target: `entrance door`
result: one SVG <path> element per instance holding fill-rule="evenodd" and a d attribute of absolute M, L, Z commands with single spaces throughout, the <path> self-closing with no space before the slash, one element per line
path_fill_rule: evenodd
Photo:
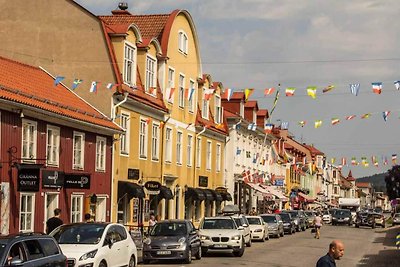
<path fill-rule="evenodd" d="M 51 192 L 47 192 L 46 191 L 45 196 L 44 219 L 44 233 L 46 230 L 46 223 L 48 219 L 54 216 L 54 210 L 59 207 L 59 193 Z"/>
<path fill-rule="evenodd" d="M 106 197 L 104 196 L 99 196 L 97 197 L 96 208 L 95 221 L 102 222 L 106 222 Z"/>

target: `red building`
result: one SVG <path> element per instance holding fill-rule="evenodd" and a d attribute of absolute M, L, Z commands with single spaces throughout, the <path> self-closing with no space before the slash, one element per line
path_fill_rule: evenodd
<path fill-rule="evenodd" d="M 56 85 L 55 78 L 44 70 L 0 57 L 0 169 L 1 195 L 0 202 L 1 216 L 0 226 L 1 234 L 36 231 L 45 231 L 45 221 L 52 216 L 54 208 L 61 208 L 62 212 L 61 218 L 65 223 L 82 221 L 85 213 L 89 213 L 98 221 L 109 221 L 111 205 L 110 200 L 112 172 L 112 155 L 113 135 L 122 131 L 117 125 L 61 83 Z"/>

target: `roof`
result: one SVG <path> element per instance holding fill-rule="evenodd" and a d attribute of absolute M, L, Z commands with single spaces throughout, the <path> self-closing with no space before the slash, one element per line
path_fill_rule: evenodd
<path fill-rule="evenodd" d="M 325 154 L 317 149 L 312 145 L 303 144 L 303 146 L 307 148 L 309 151 L 310 149 L 311 154 L 314 155 L 323 155 Z"/>
<path fill-rule="evenodd" d="M 367 182 L 356 182 L 356 186 L 359 188 L 369 188 L 373 187 L 371 185 L 371 183 Z"/>
<path fill-rule="evenodd" d="M 268 110 L 266 109 L 259 109 L 257 112 L 257 116 L 264 117 L 268 118 L 269 117 Z"/>
<path fill-rule="evenodd" d="M 53 78 L 41 68 L 35 67 L 4 58 L 0 56 L 0 99 L 7 100 L 60 115 L 66 118 L 73 119 L 99 126 L 108 128 L 112 130 L 120 131 L 121 128 L 100 112 L 62 84 L 55 86 Z"/>
<path fill-rule="evenodd" d="M 258 111 L 258 104 L 256 100 L 250 100 L 245 103 L 245 108 L 256 108 Z"/>
<path fill-rule="evenodd" d="M 209 112 L 209 119 L 204 119 L 201 114 L 201 110 L 199 107 L 197 110 L 196 121 L 195 125 L 198 126 L 206 127 L 206 128 L 211 130 L 215 132 L 217 132 L 221 134 L 228 135 L 228 127 L 226 121 L 226 120 L 220 124 L 219 125 L 214 122 L 214 119 L 211 112 Z"/>
<path fill-rule="evenodd" d="M 352 174 L 351 170 L 350 170 L 348 175 L 346 179 L 348 180 L 346 181 L 355 181 L 356 180 L 352 175 Z"/>
<path fill-rule="evenodd" d="M 230 101 L 235 100 L 245 100 L 245 96 L 244 92 L 233 92 L 232 97 L 231 95 Z M 227 100 L 227 96 L 224 95 L 222 98 L 223 100 Z"/>

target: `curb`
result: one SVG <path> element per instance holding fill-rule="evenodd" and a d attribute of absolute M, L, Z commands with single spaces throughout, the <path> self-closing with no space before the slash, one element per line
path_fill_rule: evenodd
<path fill-rule="evenodd" d="M 392 226 L 377 230 L 375 230 L 375 233 L 382 233 L 395 229 L 400 229 L 400 225 L 395 225 L 397 226 Z"/>

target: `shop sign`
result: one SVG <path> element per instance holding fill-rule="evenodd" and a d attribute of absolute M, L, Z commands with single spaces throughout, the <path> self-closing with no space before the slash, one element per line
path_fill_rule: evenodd
<path fill-rule="evenodd" d="M 90 174 L 65 174 L 64 179 L 64 184 L 65 188 L 84 189 L 90 189 Z"/>
<path fill-rule="evenodd" d="M 215 190 L 216 192 L 221 193 L 227 193 L 227 188 L 223 187 L 217 187 Z"/>
<path fill-rule="evenodd" d="M 17 183 L 18 181 L 17 190 L 17 191 L 32 192 L 37 192 L 39 191 L 39 187 L 40 179 L 39 180 L 40 174 L 40 168 L 29 168 L 25 167 L 19 169 L 18 172 Z"/>
<path fill-rule="evenodd" d="M 149 181 L 145 183 L 144 186 L 148 191 L 151 194 L 159 194 L 161 186 L 161 184 L 159 182 L 155 181 Z"/>
<path fill-rule="evenodd" d="M 138 180 L 139 178 L 140 171 L 141 170 L 137 169 L 128 168 L 128 179 L 133 180 Z"/>
<path fill-rule="evenodd" d="M 275 180 L 274 183 L 275 186 L 284 186 L 284 180 L 280 180 L 282 179 L 278 180 Z"/>
<path fill-rule="evenodd" d="M 64 172 L 58 171 L 46 170 L 42 170 L 42 187 L 45 188 L 59 188 L 63 186 L 64 184 Z"/>
<path fill-rule="evenodd" d="M 199 186 L 202 187 L 208 187 L 208 177 L 206 176 L 199 176 Z"/>

